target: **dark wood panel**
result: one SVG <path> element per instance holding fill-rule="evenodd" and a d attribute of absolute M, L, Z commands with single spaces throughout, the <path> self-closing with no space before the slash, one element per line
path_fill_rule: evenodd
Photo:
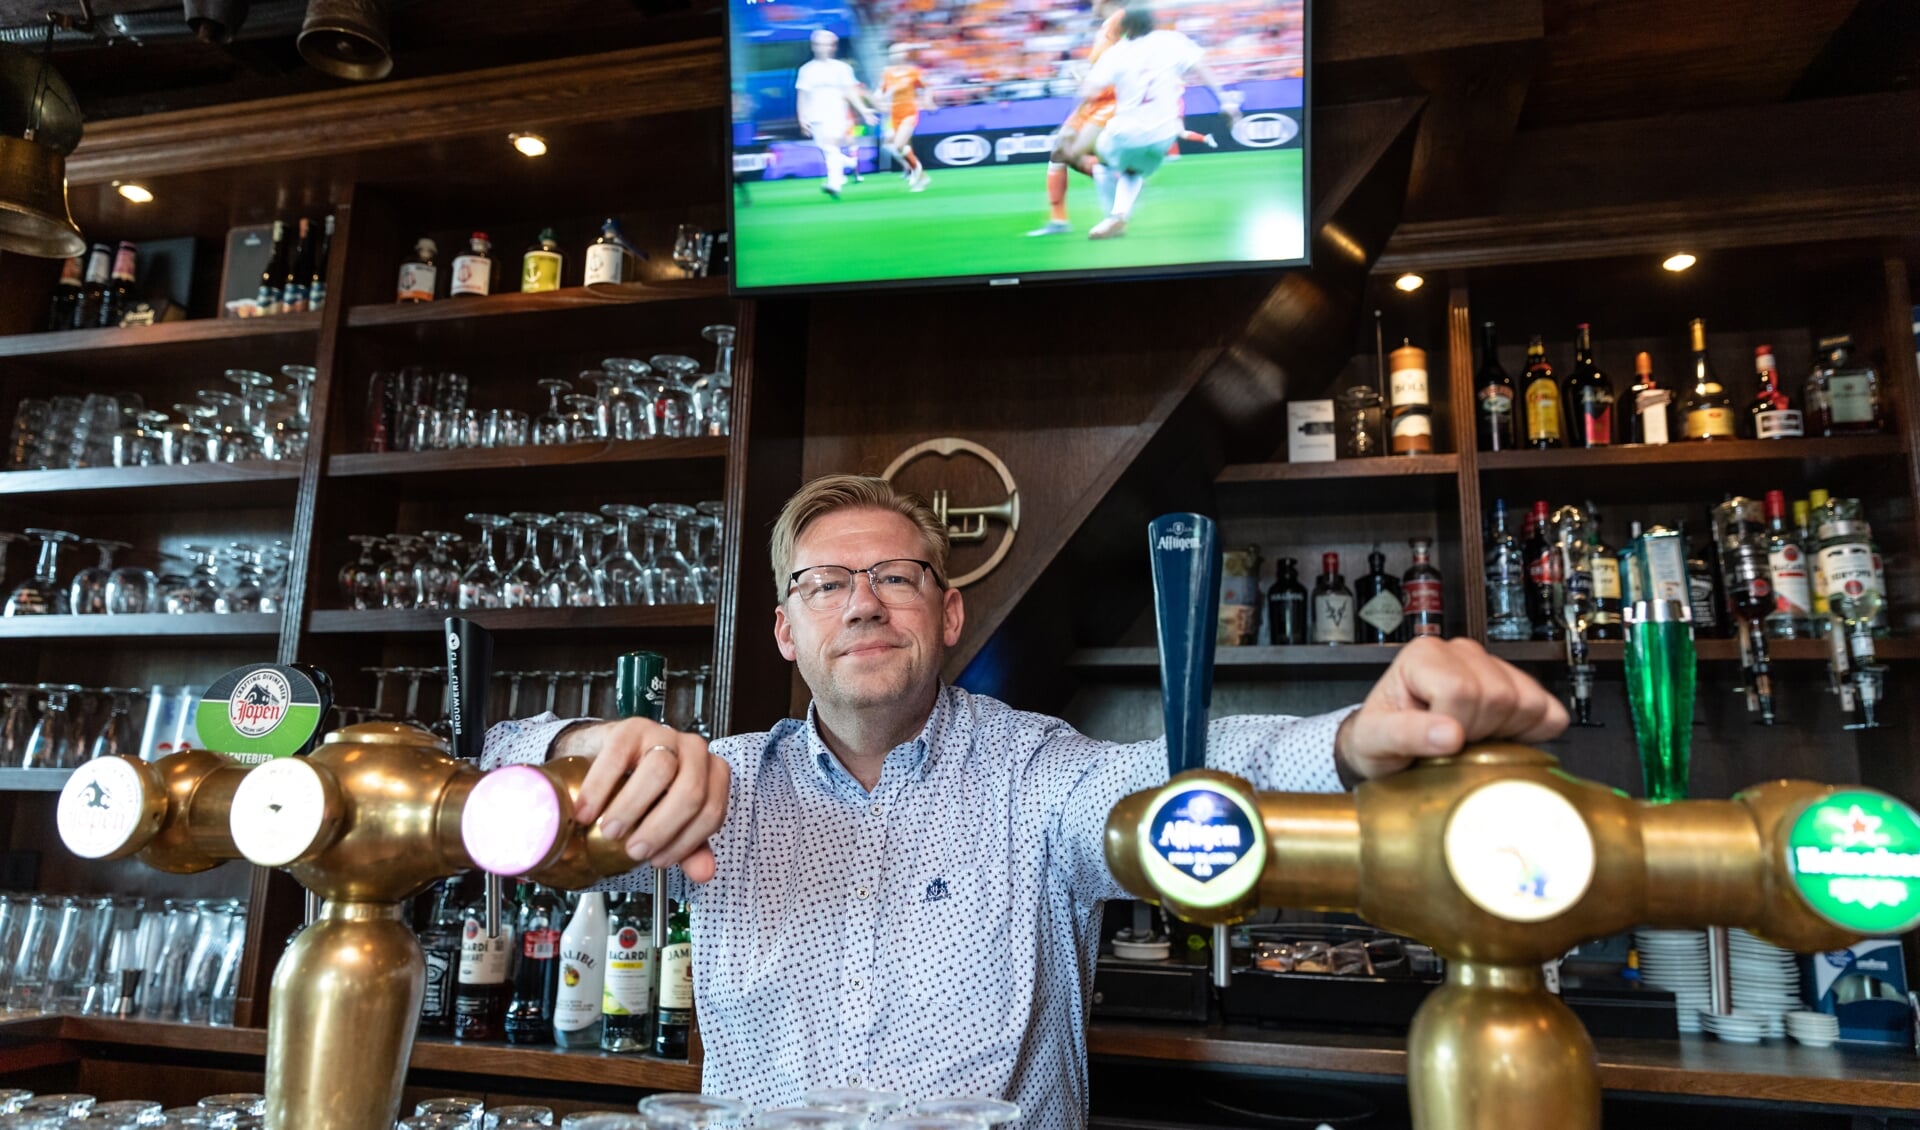
<path fill-rule="evenodd" d="M 505 448 L 418 452 L 344 453 L 332 455 L 327 462 L 327 476 L 338 478 L 366 476 L 382 477 L 455 473 L 470 477 L 474 472 L 517 472 L 529 469 L 585 465 L 609 465 L 681 460 L 716 460 L 726 458 L 729 440 L 717 436 L 680 439 L 612 441 Z"/>
<path fill-rule="evenodd" d="M 494 632 L 576 632 L 698 629 L 713 627 L 715 612 L 713 605 L 671 605 L 651 607 L 630 606 L 595 608 L 468 609 L 456 612 L 425 610 L 316 610 L 310 616 L 309 631 L 315 634 L 439 633 L 447 616 L 458 615 Z"/>
<path fill-rule="evenodd" d="M 726 298 L 728 281 L 722 278 L 683 279 L 593 287 L 581 286 L 540 293 L 509 292 L 474 298 L 453 299 L 417 304 L 394 303 L 356 306 L 349 311 L 348 324 L 357 329 L 500 317 L 513 319 L 517 332 L 538 332 L 541 327 L 536 322 L 521 327 L 520 320 L 528 315 L 552 315 L 574 310 L 637 306 L 653 303 Z"/>
<path fill-rule="evenodd" d="M 43 359 L 60 357 L 78 365 L 102 360 L 104 355 L 136 350 L 149 362 L 158 357 L 173 361 L 186 347 L 264 338 L 284 338 L 288 349 L 317 333 L 321 315 L 306 313 L 271 317 L 203 319 L 161 323 L 155 325 L 0 335 L 0 359 Z"/>
<path fill-rule="evenodd" d="M 1228 464 L 1216 477 L 1216 483 L 1277 483 L 1339 479 L 1369 479 L 1428 476 L 1452 477 L 1458 474 L 1459 460 L 1454 454 L 1397 456 L 1312 463 L 1272 463 Z"/>

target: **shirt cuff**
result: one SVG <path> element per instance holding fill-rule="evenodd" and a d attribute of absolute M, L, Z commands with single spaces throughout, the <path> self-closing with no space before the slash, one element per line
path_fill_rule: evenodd
<path fill-rule="evenodd" d="M 1351 786 L 1347 783 L 1348 774 L 1342 771 L 1336 748 L 1337 736 L 1342 723 L 1361 707 L 1354 705 L 1321 715 L 1299 720 L 1295 726 L 1307 728 L 1301 736 L 1299 749 L 1324 749 L 1325 754 L 1314 774 L 1314 782 L 1317 791 L 1332 793 L 1349 791 Z"/>
<path fill-rule="evenodd" d="M 562 732 L 579 723 L 594 719 L 562 719 L 549 711 L 528 719 L 504 721 L 492 727 L 484 738 L 481 759 L 481 769 L 490 770 L 506 765 L 521 764 L 539 765 L 547 762 L 554 741 Z"/>

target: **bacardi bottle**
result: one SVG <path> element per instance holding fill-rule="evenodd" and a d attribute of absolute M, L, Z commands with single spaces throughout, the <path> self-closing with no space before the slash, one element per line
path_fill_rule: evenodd
<path fill-rule="evenodd" d="M 515 936 L 512 924 L 503 914 L 498 935 L 488 937 L 482 883 L 472 883 L 462 911 L 462 937 L 454 1006 L 454 1038 L 473 1041 L 498 1041 L 504 1036 L 504 1016 L 510 1000 L 511 987 L 508 979 Z"/>
<path fill-rule="evenodd" d="M 1564 596 L 1561 564 L 1553 547 L 1549 503 L 1543 500 L 1534 502 L 1524 549 L 1527 572 L 1527 612 L 1533 640 L 1563 640 L 1566 628 L 1562 611 Z"/>
<path fill-rule="evenodd" d="M 620 895 L 608 907 L 605 974 L 602 998 L 602 1050 L 624 1054 L 650 1050 L 654 1009 L 653 988 L 654 967 L 650 933 L 651 899 L 641 894 Z"/>
<path fill-rule="evenodd" d="M 1326 552 L 1323 556 L 1323 572 L 1317 580 L 1312 599 L 1312 642 L 1318 644 L 1345 644 L 1355 642 L 1354 598 L 1339 571 L 1339 554 Z"/>
<path fill-rule="evenodd" d="M 1801 536 L 1787 521 L 1785 497 L 1782 491 L 1774 490 L 1765 494 L 1765 509 L 1769 527 L 1768 542 L 1768 562 L 1772 585 L 1773 607 L 1764 620 L 1763 629 L 1768 637 L 1778 639 L 1807 638 L 1813 635 L 1810 621 L 1812 614 L 1811 586 L 1806 549 Z"/>

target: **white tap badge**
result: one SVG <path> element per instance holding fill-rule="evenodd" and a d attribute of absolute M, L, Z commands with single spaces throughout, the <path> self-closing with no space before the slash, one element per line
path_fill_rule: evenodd
<path fill-rule="evenodd" d="M 1530 781 L 1509 780 L 1490 783 L 1468 794 L 1456 807 L 1447 824 L 1444 839 L 1445 860 L 1456 884 L 1473 903 L 1496 917 L 1515 922 L 1539 922 L 1558 916 L 1577 904 L 1587 891 L 1595 871 L 1595 850 L 1591 832 L 1576 808 L 1560 792 Z"/>
<path fill-rule="evenodd" d="M 104 859 L 124 847 L 135 831 L 145 807 L 140 771 L 131 763 L 119 757 L 99 757 L 79 766 L 62 789 L 55 816 L 61 839 L 76 856 L 86 859 Z"/>
<path fill-rule="evenodd" d="M 302 758 L 282 758 L 262 763 L 248 771 L 235 791 L 230 811 L 230 830 L 237 848 L 251 863 L 267 867 L 285 867 L 308 852 L 325 828 L 327 793 L 317 768 Z"/>

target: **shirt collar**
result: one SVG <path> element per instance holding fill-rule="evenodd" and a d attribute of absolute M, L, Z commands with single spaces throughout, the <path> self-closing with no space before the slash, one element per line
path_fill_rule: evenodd
<path fill-rule="evenodd" d="M 936 746 L 942 744 L 956 715 L 953 698 L 963 692 L 942 683 L 926 723 L 915 738 L 889 752 L 887 764 L 892 765 L 897 758 L 904 770 L 921 779 L 926 776 Z M 852 777 L 820 735 L 815 703 L 809 702 L 804 728 L 806 749 L 815 774 L 824 785 L 832 786 L 843 780 L 852 781 Z"/>

